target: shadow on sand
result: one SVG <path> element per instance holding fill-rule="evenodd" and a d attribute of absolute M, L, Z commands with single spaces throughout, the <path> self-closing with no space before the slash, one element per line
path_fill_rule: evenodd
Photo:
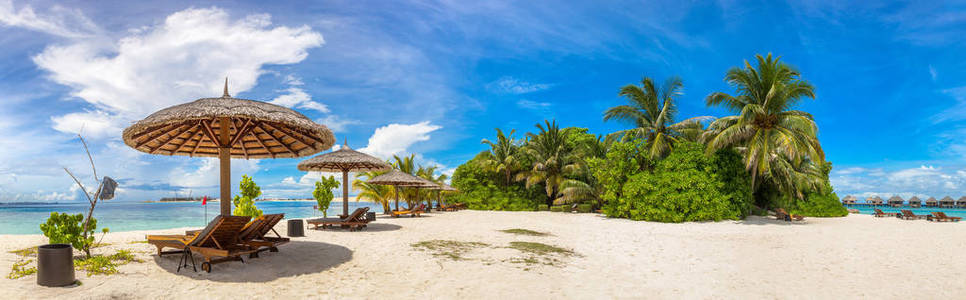
<path fill-rule="evenodd" d="M 393 224 L 379 223 L 370 223 L 364 228 L 358 231 L 363 232 L 376 232 L 393 231 L 401 229 L 402 227 L 398 225 Z M 336 226 L 327 228 L 323 230 L 320 226 L 317 230 L 310 226 L 306 230 L 313 232 L 355 232 L 350 230 L 347 228 L 343 228 Z"/>
<path fill-rule="evenodd" d="M 795 225 L 808 225 L 808 218 L 805 219 L 805 221 L 795 221 L 791 222 L 780 220 L 775 219 L 774 217 L 752 216 L 749 216 L 744 219 L 745 220 L 735 221 L 735 223 L 745 225 L 784 225 L 788 226 Z"/>
<path fill-rule="evenodd" d="M 351 249 L 338 245 L 318 242 L 304 241 L 292 241 L 279 247 L 279 252 L 261 252 L 259 257 L 250 259 L 247 255 L 243 256 L 244 263 L 236 261 L 222 263 L 213 265 L 211 274 L 201 270 L 201 264 L 204 260 L 202 256 L 196 254 L 194 257 L 198 272 L 193 271 L 189 261 L 189 267 L 177 271 L 180 255 L 166 255 L 162 257 L 151 255 L 155 262 L 163 269 L 173 274 L 200 280 L 208 280 L 220 282 L 266 282 L 281 278 L 307 274 L 318 273 L 333 268 L 351 260 L 353 256 Z"/>

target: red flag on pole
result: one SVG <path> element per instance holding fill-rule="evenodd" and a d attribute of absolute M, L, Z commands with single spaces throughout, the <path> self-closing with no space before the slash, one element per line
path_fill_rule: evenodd
<path fill-rule="evenodd" d="M 206 205 L 207 200 L 207 196 L 204 196 L 202 201 L 202 205 Z"/>

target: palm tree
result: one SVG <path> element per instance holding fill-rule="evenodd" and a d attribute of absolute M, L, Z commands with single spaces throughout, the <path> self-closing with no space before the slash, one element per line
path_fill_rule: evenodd
<path fill-rule="evenodd" d="M 716 119 L 703 136 L 709 152 L 728 147 L 735 147 L 744 154 L 745 165 L 752 175 L 751 185 L 754 191 L 760 178 L 774 181 L 783 192 L 800 196 L 801 181 L 791 178 L 789 170 L 800 169 L 803 162 L 824 162 L 824 153 L 817 137 L 817 127 L 812 116 L 805 112 L 791 109 L 805 98 L 815 98 L 813 86 L 800 78 L 800 72 L 769 54 L 765 57 L 756 54 L 757 69 L 746 60 L 744 68 L 734 67 L 727 72 L 725 80 L 736 89 L 735 96 L 716 91 L 705 98 L 708 105 L 722 105 L 740 115 Z"/>
<path fill-rule="evenodd" d="M 501 129 L 496 128 L 497 134 L 497 138 L 496 143 L 490 141 L 486 139 L 482 139 L 481 143 L 490 146 L 491 158 L 483 162 L 486 168 L 495 172 L 501 173 L 505 176 L 504 189 L 511 184 L 512 174 L 517 168 L 517 160 L 516 155 L 519 148 L 512 136 L 516 130 L 511 130 L 507 136 Z"/>
<path fill-rule="evenodd" d="M 367 172 L 361 172 L 356 174 L 356 178 L 352 184 L 353 188 L 360 191 L 356 198 L 356 201 L 365 200 L 381 204 L 383 209 L 384 214 L 389 214 L 391 201 L 394 197 L 394 190 L 391 186 L 371 184 L 366 181 L 387 172 L 384 171 L 369 171 Z"/>
<path fill-rule="evenodd" d="M 630 84 L 621 88 L 619 95 L 625 97 L 629 104 L 612 107 L 603 113 L 603 121 L 616 120 L 631 123 L 635 128 L 619 131 L 612 134 L 616 136 L 644 138 L 648 158 L 654 160 L 665 157 L 678 139 L 683 136 L 695 136 L 694 132 L 702 130 L 701 122 L 710 118 L 705 116 L 690 118 L 677 123 L 674 122 L 676 112 L 675 101 L 683 85 L 680 77 L 672 77 L 666 80 L 661 88 L 657 87 L 651 78 L 645 77 L 641 82 L 641 86 Z"/>
<path fill-rule="evenodd" d="M 434 182 L 438 184 L 443 184 L 448 177 L 446 174 L 442 174 L 435 176 L 436 171 L 439 166 L 434 166 L 426 167 L 420 166 L 416 172 L 417 176 L 430 181 Z M 427 199 L 427 203 L 431 209 L 432 206 L 432 196 L 435 195 L 439 198 L 441 190 L 427 190 L 423 189 L 425 190 L 421 190 L 421 199 Z"/>
<path fill-rule="evenodd" d="M 394 162 L 390 163 L 394 168 L 408 174 L 415 175 L 418 170 L 415 161 L 415 154 L 411 154 L 410 156 L 402 157 L 395 155 L 393 157 Z M 409 187 L 399 187 L 399 191 L 402 196 L 409 207 L 412 207 L 414 201 L 417 197 L 418 189 Z"/>
<path fill-rule="evenodd" d="M 517 174 L 517 181 L 525 181 L 527 189 L 536 184 L 544 184 L 548 200 L 547 205 L 552 205 L 554 199 L 559 193 L 559 186 L 567 179 L 564 174 L 573 174 L 577 168 L 572 155 L 566 150 L 565 135 L 554 121 L 545 121 L 545 126 L 538 123 L 536 126 L 539 130 L 539 134 L 527 133 L 528 141 L 526 151 L 535 159 L 532 169 Z"/>

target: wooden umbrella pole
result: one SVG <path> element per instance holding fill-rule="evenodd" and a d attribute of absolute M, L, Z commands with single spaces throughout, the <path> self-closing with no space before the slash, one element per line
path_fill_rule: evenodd
<path fill-rule="evenodd" d="M 394 186 L 395 192 L 395 211 L 398 211 L 399 209 L 399 190 L 398 186 Z"/>
<path fill-rule="evenodd" d="M 218 143 L 219 147 L 220 177 L 220 211 L 222 216 L 231 216 L 231 200 L 230 159 L 230 150 L 231 148 L 229 136 L 229 127 L 230 119 L 227 117 L 221 117 L 219 120 L 219 139 Z"/>
<path fill-rule="evenodd" d="M 343 185 L 342 183 L 343 191 L 343 214 L 344 216 L 348 216 L 348 187 L 349 189 L 348 182 L 348 170 L 343 170 Z"/>

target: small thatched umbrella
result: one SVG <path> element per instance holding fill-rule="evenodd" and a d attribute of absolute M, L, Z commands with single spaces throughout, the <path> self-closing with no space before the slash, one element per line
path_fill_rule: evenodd
<path fill-rule="evenodd" d="M 908 200 L 910 207 L 917 207 L 917 208 L 921 206 L 921 201 L 918 197 L 914 196 L 909 199 Z"/>
<path fill-rule="evenodd" d="M 852 205 L 856 203 L 857 199 L 856 197 L 851 195 L 848 195 L 842 199 L 843 204 L 850 205 Z"/>
<path fill-rule="evenodd" d="M 231 215 L 231 199 L 230 158 L 292 158 L 310 155 L 330 148 L 334 142 L 333 133 L 326 127 L 316 123 L 294 110 L 264 102 L 233 98 L 228 93 L 226 78 L 224 94 L 218 98 L 205 98 L 159 110 L 122 131 L 125 144 L 137 150 L 151 154 L 218 157 L 220 162 L 220 197 L 221 215 Z"/>
<path fill-rule="evenodd" d="M 875 205 L 880 205 L 883 203 L 881 198 L 878 196 L 871 196 L 873 197 L 869 197 L 866 199 L 866 203 L 874 206 Z"/>
<path fill-rule="evenodd" d="M 350 188 L 348 181 L 348 173 L 354 171 L 379 171 L 391 169 L 389 164 L 377 158 L 354 150 L 350 148 L 345 143 L 339 150 L 313 157 L 298 164 L 298 170 L 305 171 L 342 172 L 343 178 L 343 216 L 348 216 L 348 192 Z"/>
<path fill-rule="evenodd" d="M 433 190 L 437 190 L 437 203 L 441 208 L 442 206 L 441 200 L 441 196 L 443 191 L 456 191 L 458 190 L 444 183 L 439 183 L 441 184 L 438 184 L 434 187 L 429 187 L 429 189 Z"/>
<path fill-rule="evenodd" d="M 951 207 L 955 205 L 955 200 L 949 196 L 946 196 L 939 201 L 940 206 L 943 207 Z"/>
<path fill-rule="evenodd" d="M 394 169 L 389 172 L 375 177 L 367 181 L 368 183 L 382 185 L 391 185 L 395 187 L 395 210 L 398 211 L 399 197 L 399 193 L 398 189 L 400 186 L 405 187 L 431 187 L 436 184 L 430 181 L 401 171 L 396 169 Z M 417 203 L 420 200 L 416 199 Z"/>
<path fill-rule="evenodd" d="M 889 205 L 895 207 L 899 207 L 903 205 L 904 199 L 896 195 L 895 195 L 888 199 L 888 203 Z"/>
<path fill-rule="evenodd" d="M 938 202 L 936 198 L 932 197 L 930 197 L 925 201 L 925 205 L 928 207 L 933 207 L 938 206 Z"/>

